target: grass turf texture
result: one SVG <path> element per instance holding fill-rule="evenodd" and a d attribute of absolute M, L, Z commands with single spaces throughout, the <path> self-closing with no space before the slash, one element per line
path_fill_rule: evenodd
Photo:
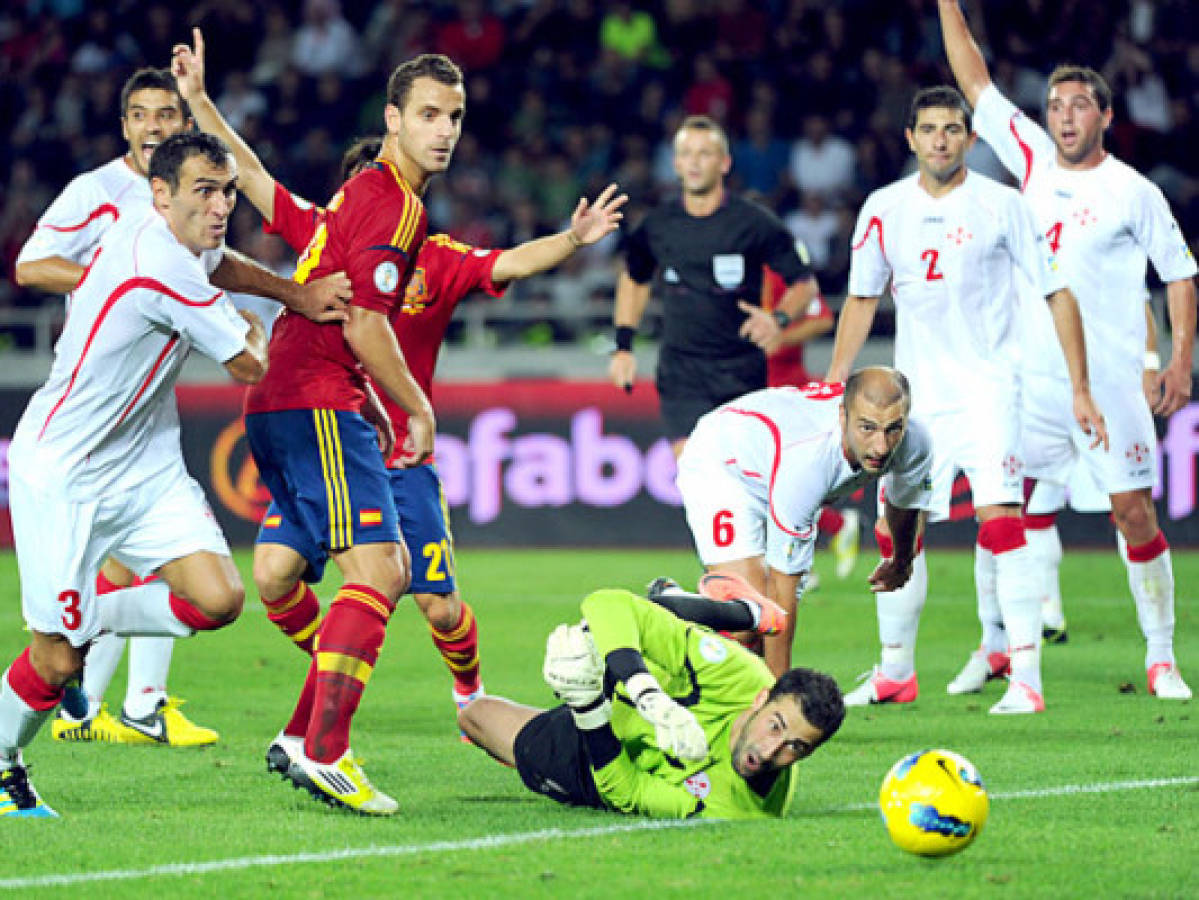
<path fill-rule="evenodd" d="M 1032 717 L 990 717 L 985 712 L 1003 691 L 994 681 L 981 696 L 948 697 L 943 690 L 977 639 L 970 555 L 934 552 L 917 657 L 922 692 L 914 705 L 852 710 L 837 738 L 802 764 L 802 780 L 792 815 L 785 821 L 643 830 L 646 820 L 558 806 L 527 791 L 513 772 L 457 740 L 448 676 L 411 601 L 398 610 L 351 736 L 371 778 L 402 804 L 397 817 L 377 821 L 327 809 L 264 772 L 264 748 L 289 714 L 306 660 L 270 626 L 254 598 L 234 627 L 177 644 L 170 690 L 187 699 L 186 713 L 221 732 L 220 744 L 204 751 L 53 743 L 47 726 L 27 753 L 36 786 L 63 819 L 1 822 L 0 894 L 38 889 L 13 879 L 350 850 L 364 855 L 78 884 L 93 897 L 168 891 L 173 896 L 439 896 L 623 896 L 763 893 L 880 896 L 1183 896 L 1193 888 L 1199 819 L 1199 712 L 1193 702 L 1158 701 L 1145 693 L 1142 642 L 1121 564 L 1113 553 L 1068 553 L 1062 571 L 1071 642 L 1043 651 L 1048 713 Z M 552 702 L 539 674 L 545 636 L 556 623 L 576 617 L 581 596 L 601 585 L 638 589 L 658 573 L 693 582 L 698 570 L 690 554 L 659 551 L 467 551 L 458 560 L 464 593 L 479 614 L 487 690 L 538 706 Z M 960 751 L 978 766 L 993 797 L 990 819 L 978 842 L 957 857 L 931 862 L 893 848 L 872 805 L 884 772 L 903 753 L 937 745 Z M 846 691 L 878 655 L 873 600 L 862 585 L 873 561 L 865 553 L 851 581 L 829 578 L 801 606 L 795 660 L 833 673 Z M 1176 553 L 1178 655 L 1193 686 L 1199 682 L 1199 625 L 1188 585 L 1199 583 L 1199 554 Z M 0 666 L 23 647 L 15 559 L 0 555 Z M 1098 793 L 1004 798 L 1016 792 L 1189 775 L 1184 785 Z M 125 686 L 123 665 L 109 691 L 110 708 L 118 712 Z M 494 844 L 461 849 L 430 846 L 476 839 Z M 318 593 L 327 601 L 337 586 L 332 577 Z M 248 553 L 237 557 L 249 585 Z M 528 838 L 550 828 L 557 836 Z M 627 824 L 640 830 L 606 833 Z"/>

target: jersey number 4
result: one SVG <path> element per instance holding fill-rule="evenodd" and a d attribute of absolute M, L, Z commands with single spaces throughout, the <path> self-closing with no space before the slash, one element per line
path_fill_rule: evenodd
<path fill-rule="evenodd" d="M 944 278 L 943 273 L 937 269 L 937 265 L 939 258 L 939 251 L 931 248 L 924 251 L 921 255 L 921 259 L 927 261 L 926 281 L 938 281 Z"/>
<path fill-rule="evenodd" d="M 1046 236 L 1052 253 L 1056 254 L 1060 246 L 1063 223 L 1059 221 L 1053 224 L 1046 233 Z"/>

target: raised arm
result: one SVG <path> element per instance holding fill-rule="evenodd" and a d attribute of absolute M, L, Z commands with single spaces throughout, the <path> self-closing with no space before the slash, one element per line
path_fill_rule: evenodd
<path fill-rule="evenodd" d="M 204 78 L 204 42 L 200 28 L 193 28 L 194 49 L 179 43 L 172 50 L 171 70 L 176 79 L 180 93 L 190 106 L 191 112 L 199 128 L 218 137 L 230 146 L 238 167 L 238 187 L 268 223 L 274 221 L 274 195 L 275 181 L 254 152 L 225 120 L 207 93 Z"/>
<path fill-rule="evenodd" d="M 937 0 L 942 32 L 947 58 L 958 86 L 971 106 L 975 106 L 981 93 L 992 83 L 985 60 L 980 49 L 971 34 L 958 0 Z"/>
<path fill-rule="evenodd" d="M 626 194 L 615 195 L 619 187 L 614 183 L 607 186 L 592 205 L 582 197 L 572 215 L 570 227 L 561 232 L 526 242 L 502 253 L 496 259 L 491 277 L 493 282 L 503 283 L 528 277 L 555 267 L 568 258 L 579 248 L 596 243 L 616 229 L 624 215 L 619 209 L 629 200 Z"/>

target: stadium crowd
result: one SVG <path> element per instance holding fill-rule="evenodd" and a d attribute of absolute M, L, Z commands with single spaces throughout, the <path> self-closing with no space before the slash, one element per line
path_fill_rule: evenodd
<path fill-rule="evenodd" d="M 0 11 L 0 116 L 10 129 L 0 148 L 0 309 L 60 302 L 12 283 L 13 260 L 47 204 L 72 176 L 119 155 L 123 146 L 112 117 L 121 83 L 139 65 L 166 66 L 172 46 L 199 24 L 210 35 L 209 82 L 221 110 L 283 183 L 313 200 L 331 196 L 340 153 L 355 137 L 376 129 L 386 74 L 399 62 L 425 50 L 446 53 L 467 72 L 468 116 L 453 166 L 426 196 L 432 227 L 479 246 L 511 246 L 562 226 L 580 195 L 593 196 L 613 179 L 630 195 L 628 226 L 675 186 L 670 140 L 684 114 L 707 114 L 725 124 L 733 140 L 732 188 L 755 192 L 806 242 L 825 291 L 844 291 L 853 218 L 868 193 L 898 176 L 910 157 L 901 136 L 910 98 L 919 86 L 952 81 L 943 61 L 935 4 L 919 0 L 655 0 L 602 3 L 595 0 L 438 0 L 340 4 L 335 0 L 276 0 L 260 4 L 210 0 L 186 6 L 141 0 L 88 4 L 80 0 L 19 0 Z M 986 3 L 966 3 L 1003 93 L 1040 119 L 1048 61 L 1072 60 L 1104 71 L 1117 101 L 1108 147 L 1163 188 L 1188 235 L 1199 235 L 1199 176 L 1191 156 L 1199 137 L 1199 18 L 1188 14 L 1189 0 L 1004 0 Z M 576 255 L 558 275 L 532 279 L 513 291 L 518 302 L 542 302 L 548 312 L 611 297 L 616 237 Z M 281 240 L 261 233 L 257 214 L 244 202 L 235 213 L 230 242 L 287 273 L 293 258 Z M 988 175 L 1009 180 L 981 141 L 968 162 Z M 546 325 L 553 337 L 576 337 L 569 327 Z"/>

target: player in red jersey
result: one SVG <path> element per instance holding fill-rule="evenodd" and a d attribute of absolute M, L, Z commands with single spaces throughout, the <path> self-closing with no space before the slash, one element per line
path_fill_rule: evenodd
<path fill-rule="evenodd" d="M 466 98 L 460 70 L 444 56 L 422 55 L 398 67 L 389 79 L 384 117 L 387 131 L 380 158 L 341 188 L 330 202 L 294 276 L 301 283 L 332 269 L 345 269 L 354 292 L 345 327 L 313 327 L 285 311 L 276 321 L 269 349 L 273 371 L 246 396 L 246 432 L 255 461 L 285 520 L 336 561 L 345 579 L 317 633 L 317 649 L 289 728 L 305 738 L 286 775 L 319 800 L 367 814 L 393 815 L 398 804 L 370 784 L 349 747 L 349 726 L 378 656 L 392 610 L 412 578 L 374 426 L 389 430 L 379 404 L 368 402 L 367 374 L 410 415 L 408 439 L 400 460 L 411 466 L 425 461 L 433 449 L 433 410 L 408 368 L 389 320 L 400 303 L 425 236 L 426 216 L 420 196 L 432 176 L 447 167 L 461 130 Z M 255 574 L 298 580 L 310 566 L 306 557 L 283 545 L 259 544 L 255 556 Z M 176 47 L 172 69 L 182 74 L 190 48 Z M 196 54 L 202 51 L 202 38 L 197 34 Z"/>
<path fill-rule="evenodd" d="M 422 246 L 402 304 L 393 317 L 393 325 L 412 373 L 427 395 L 431 392 L 433 374 L 444 335 L 458 302 L 475 290 L 499 297 L 509 282 L 558 266 L 580 246 L 595 243 L 617 227 L 626 198 L 611 185 L 592 205 L 580 200 L 569 229 L 507 250 L 475 248 L 436 234 Z M 459 707 L 482 694 L 478 650 L 478 632 L 473 611 L 460 597 L 456 585 L 450 531 L 438 476 L 432 463 L 405 469 L 394 450 L 388 464 L 393 497 L 399 507 L 402 536 L 416 554 L 411 592 L 430 625 L 433 640 L 453 676 L 453 698 Z M 230 142 L 241 167 L 240 189 L 265 218 L 264 229 L 282 236 L 295 250 L 303 252 L 326 211 L 292 194 L 274 180 L 261 161 L 223 119 L 204 89 L 202 54 L 196 52 L 183 59 L 180 87 L 194 109 L 198 125 Z M 271 620 L 301 648 L 310 653 L 321 610 L 313 592 L 297 577 L 277 581 L 267 573 L 258 586 Z M 278 544 L 307 556 L 305 543 L 272 507 L 265 517 L 260 542 Z M 375 159 L 381 146 L 378 138 L 358 140 L 343 158 L 341 177 L 347 181 Z M 273 770 L 285 772 L 298 742 L 285 731 L 271 746 L 267 761 Z M 406 413 L 384 400 L 400 446 L 406 429 Z"/>

